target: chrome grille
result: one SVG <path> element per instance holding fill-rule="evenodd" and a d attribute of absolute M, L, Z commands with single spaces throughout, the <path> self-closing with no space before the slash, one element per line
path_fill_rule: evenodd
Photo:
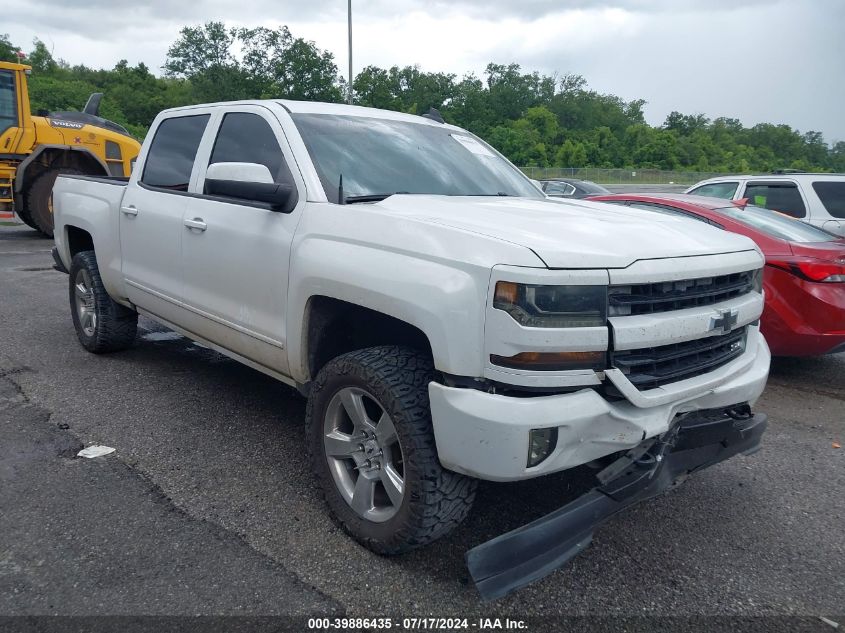
<path fill-rule="evenodd" d="M 747 328 L 743 327 L 728 334 L 685 342 L 648 348 L 612 352 L 610 356 L 610 366 L 620 369 L 635 386 L 642 391 L 703 374 L 722 366 L 744 353 L 747 334 Z"/>
<path fill-rule="evenodd" d="M 609 286 L 608 316 L 651 314 L 701 306 L 707 306 L 744 295 L 754 290 L 757 271 L 752 270 L 725 275 L 683 280 L 642 284 Z"/>

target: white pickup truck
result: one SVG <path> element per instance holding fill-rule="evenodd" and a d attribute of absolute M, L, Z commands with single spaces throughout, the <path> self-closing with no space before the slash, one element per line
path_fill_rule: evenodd
<path fill-rule="evenodd" d="M 767 420 L 749 409 L 764 389 L 771 357 L 760 331 L 762 255 L 750 240 L 682 217 L 580 201 L 552 202 L 500 154 L 472 134 L 437 119 L 344 105 L 280 101 L 251 101 L 185 107 L 162 112 L 155 120 L 129 180 L 63 175 L 54 188 L 56 263 L 69 277 L 70 312 L 81 344 L 95 354 L 131 346 L 140 313 L 294 387 L 307 396 L 306 444 L 331 513 L 362 544 L 381 554 L 399 554 L 445 535 L 468 515 L 478 480 L 515 481 L 585 465 L 596 474 L 596 488 L 548 516 L 469 551 L 469 570 L 484 598 L 498 597 L 560 566 L 587 545 L 597 524 L 627 505 L 661 492 L 688 473 L 758 447 Z"/>

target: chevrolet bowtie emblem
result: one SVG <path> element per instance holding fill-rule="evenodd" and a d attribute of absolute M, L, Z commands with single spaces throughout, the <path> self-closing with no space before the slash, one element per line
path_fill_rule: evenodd
<path fill-rule="evenodd" d="M 719 316 L 711 316 L 709 331 L 720 330 L 724 333 L 729 333 L 738 321 L 738 310 L 734 309 L 730 309 L 728 310 L 719 310 Z"/>

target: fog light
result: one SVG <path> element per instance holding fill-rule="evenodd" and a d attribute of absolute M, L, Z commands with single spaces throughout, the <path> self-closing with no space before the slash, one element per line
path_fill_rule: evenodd
<path fill-rule="evenodd" d="M 529 448 L 527 464 L 528 468 L 538 465 L 550 455 L 554 450 L 556 446 L 558 434 L 558 430 L 555 426 L 550 428 L 531 429 L 529 436 Z"/>

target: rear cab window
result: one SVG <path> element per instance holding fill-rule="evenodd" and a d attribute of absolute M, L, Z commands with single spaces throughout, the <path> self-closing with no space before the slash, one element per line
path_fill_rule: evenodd
<path fill-rule="evenodd" d="M 733 198 L 739 183 L 734 181 L 729 182 L 722 182 L 705 184 L 688 192 L 695 195 L 719 198 L 729 200 Z"/>
<path fill-rule="evenodd" d="M 145 160 L 143 173 L 140 182 L 146 186 L 187 193 L 197 152 L 210 116 L 208 113 L 200 115 L 180 116 L 164 119 L 158 127 Z"/>
<path fill-rule="evenodd" d="M 743 197 L 748 199 L 749 204 L 768 209 L 799 218 L 806 218 L 806 207 L 796 182 L 789 181 L 751 181 L 747 183 Z"/>
<path fill-rule="evenodd" d="M 841 181 L 813 181 L 812 186 L 824 207 L 831 216 L 837 218 L 845 218 L 845 182 Z"/>

